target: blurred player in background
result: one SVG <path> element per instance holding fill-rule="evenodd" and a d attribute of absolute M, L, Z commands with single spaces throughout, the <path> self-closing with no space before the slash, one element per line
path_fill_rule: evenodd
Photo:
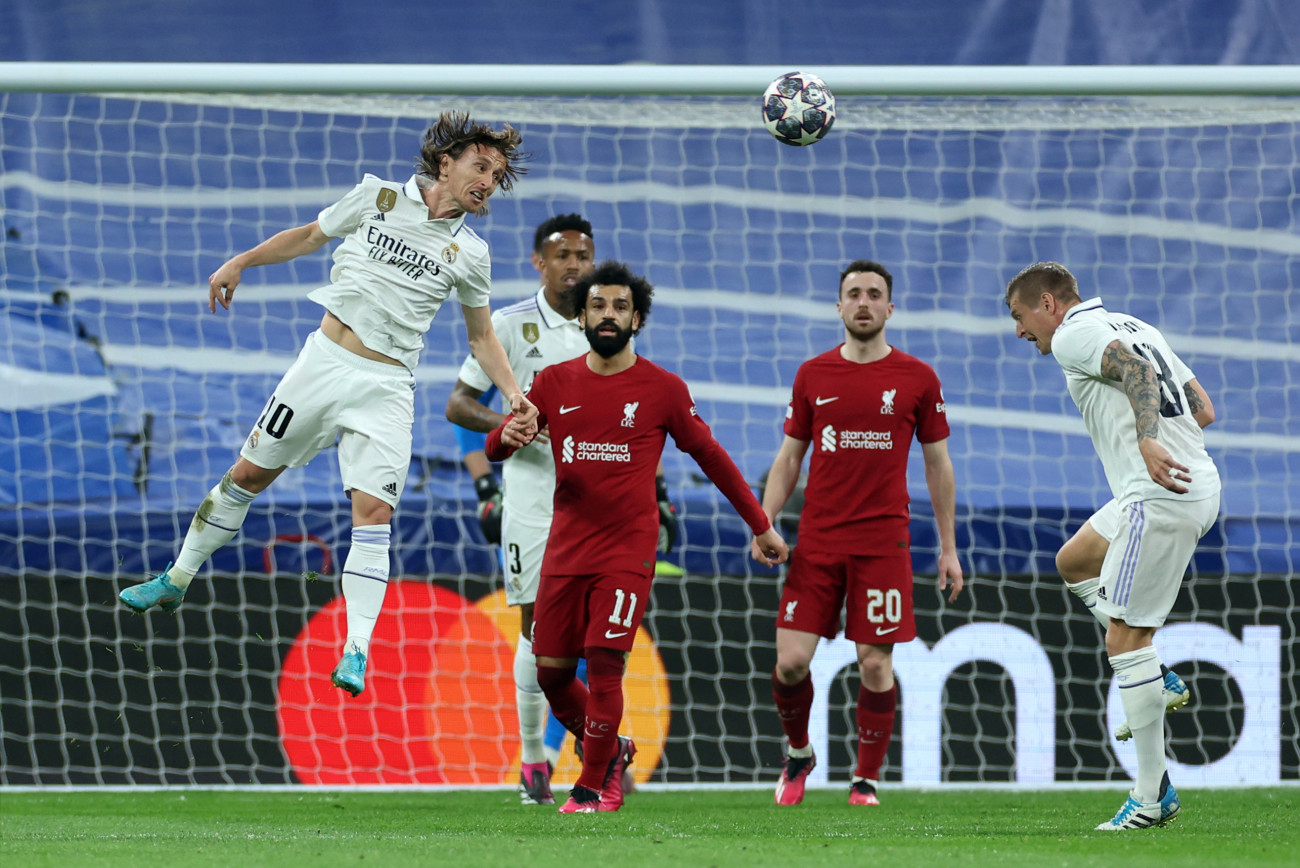
<path fill-rule="evenodd" d="M 623 805 L 621 776 L 637 750 L 632 740 L 617 735 L 623 712 L 623 678 L 626 660 L 648 603 L 660 530 L 653 479 L 668 434 L 692 457 L 737 509 L 755 534 L 755 555 L 768 564 L 784 562 L 788 551 L 734 464 L 700 418 L 684 381 L 636 354 L 630 342 L 649 316 L 653 287 L 621 263 L 606 262 L 574 285 L 569 296 L 590 348 L 584 356 L 544 369 L 534 380 L 529 395 L 539 409 L 538 424 L 548 427 L 556 471 L 553 526 L 545 548 L 533 635 L 539 681 L 554 712 L 583 745 L 583 769 L 561 813 L 616 811 Z M 530 443 L 534 437 L 509 417 L 487 437 L 488 458 L 503 459 Z M 590 690 L 575 678 L 576 661 L 586 656 Z"/>
<path fill-rule="evenodd" d="M 520 609 L 520 633 L 514 667 L 521 745 L 521 800 L 526 804 L 553 804 L 550 781 L 559 746 L 548 756 L 545 741 L 547 706 L 539 684 L 531 640 L 534 608 L 544 552 L 552 521 L 555 465 L 546 431 L 541 431 L 536 441 L 518 452 L 503 468 L 504 494 L 499 489 L 485 457 L 480 465 L 473 453 L 465 460 L 478 492 L 480 522 L 486 538 L 502 545 L 507 602 Z M 578 214 L 561 214 L 544 221 L 534 230 L 532 260 L 542 284 L 533 297 L 501 309 L 493 315 L 493 325 L 505 349 L 517 381 L 527 389 L 542 368 L 586 354 L 590 345 L 578 324 L 568 292 L 595 267 L 592 225 Z M 447 405 L 447 418 L 458 426 L 477 432 L 489 432 L 505 419 L 480 399 L 491 383 L 472 355 L 465 361 Z M 661 468 L 657 478 L 662 535 L 676 540 L 676 515 L 668 499 Z M 557 729 L 562 744 L 564 728 Z"/>
<path fill-rule="evenodd" d="M 415 174 L 404 185 L 368 175 L 340 201 L 322 211 L 316 221 L 281 232 L 229 260 L 210 276 L 209 308 L 229 308 L 245 268 L 288 261 L 315 252 L 333 238 L 345 239 L 334 251 L 330 282 L 307 296 L 325 308 L 323 319 L 275 390 L 232 467 L 201 503 L 174 564 L 150 581 L 121 591 L 121 601 L 141 613 L 156 605 L 174 611 L 203 562 L 238 533 L 252 501 L 288 467 L 300 467 L 337 442 L 343 487 L 352 501 L 353 534 L 341 579 L 348 621 L 344 653 L 332 676 L 333 683 L 354 696 L 363 691 L 370 639 L 385 596 L 389 576 L 390 518 L 405 484 L 411 457 L 415 381 L 413 374 L 426 333 L 443 303 L 454 292 L 462 307 L 469 343 L 476 357 L 525 423 L 536 415 L 517 382 L 489 318 L 490 261 L 488 247 L 465 223 L 466 213 L 483 214 L 496 189 L 509 189 L 521 171 L 520 135 L 509 125 L 499 130 L 472 122 L 467 114 L 447 111 L 425 132 Z"/>
<path fill-rule="evenodd" d="M 773 677 L 774 700 L 788 741 L 787 757 L 774 796 L 778 806 L 801 803 L 807 778 L 817 762 L 807 732 L 814 690 L 809 669 L 820 638 L 838 634 L 842 609 L 846 612 L 844 634 L 857 645 L 860 679 L 857 703 L 858 754 L 848 802 L 853 805 L 876 805 L 879 776 L 894 727 L 898 696 L 892 666 L 893 645 L 915 639 L 909 527 L 909 500 L 906 477 L 909 447 L 914 436 L 922 444 L 925 472 L 940 543 L 937 566 L 939 591 L 951 586 L 948 602 L 954 601 L 965 584 L 954 541 L 955 481 L 947 444 L 949 432 L 939 380 L 929 365 L 888 345 L 884 329 L 893 312 L 891 274 L 880 264 L 858 259 L 841 274 L 837 308 L 846 330 L 843 344 L 804 363 L 797 373 L 784 427 L 785 436 L 767 476 L 762 508 L 774 523 L 796 486 L 806 452 L 812 451 L 797 540 L 777 614 L 777 662 Z"/>
<path fill-rule="evenodd" d="M 1205 450 L 1202 428 L 1214 414 L 1193 374 L 1153 326 L 1128 315 L 1106 311 L 1099 297 L 1082 301 L 1075 277 L 1059 263 L 1041 262 L 1026 267 L 1008 285 L 1005 298 L 1019 337 L 1034 342 L 1042 355 L 1052 354 L 1065 373 L 1068 389 L 1082 415 L 1121 514 L 1103 557 L 1094 610 L 1109 619 L 1105 643 L 1138 757 L 1138 775 L 1134 788 L 1115 816 L 1095 828 L 1106 832 L 1165 825 L 1176 817 L 1182 805 L 1167 775 L 1164 717 L 1169 676 L 1153 645 L 1153 635 L 1169 614 L 1197 543 L 1217 519 L 1221 487 L 1217 468 Z"/>

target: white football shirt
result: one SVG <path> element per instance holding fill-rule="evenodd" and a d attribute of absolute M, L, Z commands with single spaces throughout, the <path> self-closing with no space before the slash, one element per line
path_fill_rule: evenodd
<path fill-rule="evenodd" d="M 505 350 L 516 379 L 522 389 L 527 391 L 538 372 L 551 365 L 571 360 L 585 354 L 591 348 L 577 320 L 567 320 L 552 308 L 546 300 L 544 289 L 540 289 L 535 296 L 500 309 L 492 314 L 493 326 Z M 550 445 L 536 440 L 504 462 L 502 473 L 504 485 L 503 504 L 514 520 L 543 528 L 549 526 L 552 517 L 555 482 L 554 457 Z M 472 354 L 464 361 L 458 379 L 474 388 L 486 392 L 493 384 Z M 510 409 L 503 401 L 502 412 L 509 413 Z"/>
<path fill-rule="evenodd" d="M 1122 507 L 1132 502 L 1155 499 L 1201 500 L 1212 496 L 1220 490 L 1220 479 L 1214 463 L 1205 450 L 1202 431 L 1188 408 L 1183 388 L 1195 375 L 1173 351 L 1158 329 L 1132 316 L 1107 311 L 1098 297 L 1071 307 L 1052 339 L 1052 354 L 1065 372 L 1069 392 L 1080 410 L 1116 500 Z M 1157 440 L 1168 449 L 1175 460 L 1188 467 L 1192 478 L 1186 494 L 1173 493 L 1151 480 L 1137 445 L 1135 414 L 1121 383 L 1102 377 L 1101 364 L 1105 349 L 1117 339 L 1130 352 L 1147 360 L 1154 366 L 1161 394 L 1161 410 Z"/>
<path fill-rule="evenodd" d="M 433 185 L 427 177 L 416 175 L 403 185 L 368 174 L 343 198 L 319 213 L 318 222 L 324 234 L 345 239 L 334 251 L 330 283 L 307 294 L 355 331 L 365 346 L 397 360 L 412 370 L 417 366 L 423 338 L 444 301 L 454 290 L 461 305 L 483 308 L 489 304 L 490 262 L 488 245 L 465 224 L 465 215 L 452 219 L 431 219 L 420 189 Z"/>

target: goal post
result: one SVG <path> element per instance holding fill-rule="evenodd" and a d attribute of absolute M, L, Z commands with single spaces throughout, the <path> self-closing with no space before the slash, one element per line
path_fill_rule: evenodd
<path fill-rule="evenodd" d="M 206 277 L 230 255 L 315 216 L 366 174 L 408 178 L 424 127 L 449 107 L 522 130 L 530 171 L 473 226 L 493 248 L 493 306 L 532 294 L 531 230 L 550 215 L 578 210 L 593 223 L 597 257 L 625 260 L 656 285 L 654 312 L 637 350 L 684 377 L 717 436 L 756 486 L 775 454 L 795 369 L 837 342 L 836 277 L 849 260 L 877 258 L 896 275 L 890 343 L 932 364 L 943 382 L 957 480 L 959 553 L 971 585 L 957 604 L 943 604 L 933 586 L 935 538 L 918 450 L 910 468 L 919 640 L 896 651 L 901 711 L 884 778 L 903 785 L 1120 781 L 1134 773 L 1132 751 L 1110 737 L 1116 711 L 1099 630 L 1055 575 L 1055 549 L 1110 495 L 1057 366 L 1016 340 L 1001 297 L 1008 278 L 1033 260 L 1059 259 L 1079 276 L 1083 291 L 1159 326 L 1213 398 L 1219 418 L 1205 435 L 1225 482 L 1221 521 L 1204 541 L 1158 646 L 1193 689 L 1194 704 L 1171 719 L 1170 751 L 1181 786 L 1300 781 L 1295 587 L 1300 550 L 1300 192 L 1300 67 L 809 67 L 837 94 L 837 123 L 824 141 L 805 149 L 782 146 L 761 128 L 759 98 L 767 82 L 794 67 L 486 66 L 0 63 L 0 189 L 4 226 L 0 323 L 0 784 L 513 784 L 519 771 L 510 664 L 518 620 L 502 603 L 496 552 L 482 541 L 444 405 L 467 346 L 456 310 L 436 319 L 419 366 L 413 471 L 394 520 L 394 582 L 375 638 L 371 687 L 347 703 L 327 683 L 343 637 L 337 572 L 348 547 L 349 515 L 332 452 L 283 477 L 255 502 L 240 536 L 200 574 L 177 616 L 132 616 L 116 605 L 117 590 L 167 566 L 204 494 L 222 473 L 321 312 L 305 295 L 329 278 L 329 252 L 247 272 L 231 312 L 206 311 Z M 688 459 L 670 446 L 664 460 L 684 531 L 629 662 L 626 721 L 639 746 L 637 774 L 659 784 L 752 785 L 774 781 L 782 744 L 769 686 L 780 575 L 748 561 L 744 526 Z M 854 653 L 842 639 L 819 650 L 814 728 L 821 758 L 817 783 L 840 785 L 850 772 Z"/>
<path fill-rule="evenodd" d="M 753 97 L 756 82 L 761 87 L 796 66 L 756 66 L 661 65 L 343 64 L 244 63 L 213 64 L 76 62 L 0 62 L 0 91 L 61 92 L 137 92 L 349 94 L 353 93 L 564 96 L 617 96 L 640 95 Z M 1270 95 L 1293 96 L 1300 92 L 1300 66 L 1280 65 L 1230 66 L 1208 65 L 1154 66 L 842 66 L 809 64 L 841 96 L 1041 96 Z"/>

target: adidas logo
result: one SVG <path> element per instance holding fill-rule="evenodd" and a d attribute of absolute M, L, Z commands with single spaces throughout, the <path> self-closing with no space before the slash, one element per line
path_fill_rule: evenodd
<path fill-rule="evenodd" d="M 542 354 L 538 348 L 534 346 L 529 351 L 525 356 L 525 358 L 541 358 Z"/>
<path fill-rule="evenodd" d="M 391 482 L 382 486 L 384 492 L 395 498 L 397 495 L 397 486 L 395 482 Z"/>

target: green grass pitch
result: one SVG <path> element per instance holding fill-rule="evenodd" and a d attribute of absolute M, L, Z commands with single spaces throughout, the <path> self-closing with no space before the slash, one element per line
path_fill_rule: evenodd
<path fill-rule="evenodd" d="M 1169 827 L 1110 835 L 1089 830 L 1117 810 L 1125 795 L 1123 785 L 1107 790 L 1037 792 L 959 789 L 916 791 L 884 789 L 880 808 L 850 808 L 841 790 L 810 790 L 802 806 L 776 808 L 768 790 L 644 790 L 631 795 L 621 813 L 560 816 L 553 808 L 521 807 L 514 792 L 234 791 L 191 790 L 124 792 L 69 791 L 19 792 L 0 790 L 0 857 L 7 866 L 178 868 L 185 866 L 480 866 L 673 866 L 875 866 L 996 865 L 1109 866 L 1294 865 L 1300 845 L 1300 788 L 1185 791 L 1183 814 Z"/>

